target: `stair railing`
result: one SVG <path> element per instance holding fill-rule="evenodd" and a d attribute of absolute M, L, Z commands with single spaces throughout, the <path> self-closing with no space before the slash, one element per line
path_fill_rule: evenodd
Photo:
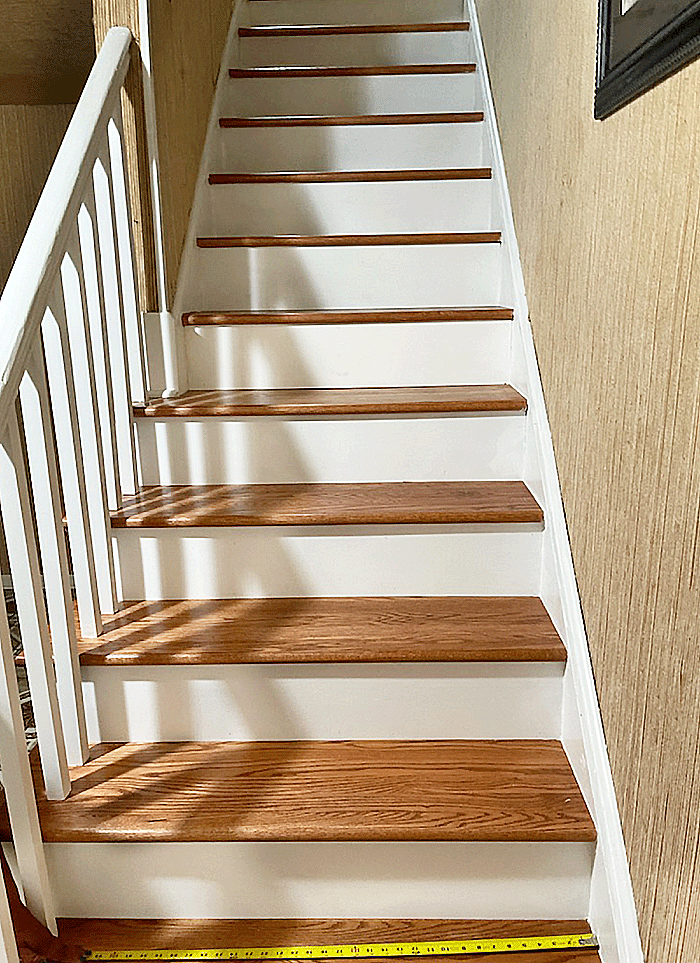
<path fill-rule="evenodd" d="M 102 632 L 101 613 L 115 613 L 118 602 L 109 513 L 138 488 L 132 405 L 146 398 L 146 365 L 131 227 L 121 96 L 133 37 L 127 28 L 112 28 L 107 35 L 71 120 L 0 301 L 0 509 L 37 733 L 39 762 L 47 799 L 64 799 L 71 789 L 69 766 L 85 763 L 89 752 L 81 686 L 72 583 L 83 637 L 95 637 Z M 29 909 L 55 929 L 55 915 L 20 702 L 4 592 L 0 604 L 0 765 L 21 882 Z"/>

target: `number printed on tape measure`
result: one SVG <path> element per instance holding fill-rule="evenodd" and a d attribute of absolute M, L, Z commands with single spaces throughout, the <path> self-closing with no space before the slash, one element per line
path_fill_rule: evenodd
<path fill-rule="evenodd" d="M 317 946 L 251 947 L 169 950 L 165 949 L 141 950 L 94 950 L 87 953 L 84 959 L 90 963 L 109 963 L 113 961 L 133 961 L 139 963 L 161 960 L 181 961 L 196 960 L 219 960 L 310 959 L 367 957 L 443 956 L 476 953 L 498 953 L 557 949 L 598 948 L 598 941 L 593 933 L 571 935 L 514 937 L 498 939 L 475 939 L 435 942 L 347 944 Z"/>

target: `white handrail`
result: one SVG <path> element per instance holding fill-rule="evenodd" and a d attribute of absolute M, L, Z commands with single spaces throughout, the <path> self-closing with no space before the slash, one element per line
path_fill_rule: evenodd
<path fill-rule="evenodd" d="M 33 348 L 49 292 L 60 264 L 67 236 L 72 229 L 81 201 L 81 192 L 89 175 L 107 124 L 113 113 L 128 66 L 132 36 L 128 28 L 116 27 L 109 31 L 87 81 L 51 170 L 0 300 L 0 429 L 4 427 L 6 417 L 15 399 L 27 359 Z"/>

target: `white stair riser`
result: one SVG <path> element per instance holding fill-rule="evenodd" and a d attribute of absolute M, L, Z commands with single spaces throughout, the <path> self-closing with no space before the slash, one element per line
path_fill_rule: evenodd
<path fill-rule="evenodd" d="M 499 304 L 503 252 L 499 243 L 469 243 L 465 244 L 402 245 L 315 247 L 197 248 L 193 256 L 193 270 L 198 282 L 196 302 L 185 305 L 185 310 L 265 310 L 381 308 Z"/>
<path fill-rule="evenodd" d="M 244 37 L 239 40 L 240 62 L 241 66 L 276 65 L 358 66 L 463 62 L 473 62 L 473 47 L 469 30 L 452 32 L 430 32 L 367 34 L 353 34 L 282 37 Z"/>
<path fill-rule="evenodd" d="M 491 212 L 492 188 L 490 179 L 467 181 L 437 181 L 358 183 L 317 183 L 214 185 L 208 191 L 209 211 L 206 216 L 207 228 L 217 235 L 401 233 L 469 231 L 476 232 L 494 230 Z"/>
<path fill-rule="evenodd" d="M 560 734 L 563 665 L 515 663 L 489 664 L 399 664 L 387 665 L 234 665 L 212 666 L 83 667 L 82 673 L 90 744 L 102 742 L 336 740 L 397 739 L 555 739 Z"/>
<path fill-rule="evenodd" d="M 541 526 L 531 525 L 436 526 L 280 526 L 237 528 L 123 529 L 114 530 L 119 585 L 122 599 L 147 599 L 393 595 L 538 595 L 540 578 Z"/>
<path fill-rule="evenodd" d="M 590 875 L 595 847 L 588 843 L 396 843 L 211 843 L 50 843 L 45 846 L 50 878 L 60 917 L 133 918 L 334 918 L 351 916 L 366 918 L 585 918 L 588 912 Z"/>
<path fill-rule="evenodd" d="M 226 115 L 236 116 L 308 115 L 312 114 L 337 115 L 470 111 L 476 110 L 476 74 L 421 74 L 419 75 L 385 76 L 322 77 L 302 78 L 286 77 L 230 79 L 224 100 L 223 109 Z"/>
<path fill-rule="evenodd" d="M 481 166 L 483 157 L 483 122 L 471 123 L 434 123 L 430 124 L 236 128 L 222 129 L 218 138 L 218 169 L 224 171 L 317 171 L 431 168 Z"/>
<path fill-rule="evenodd" d="M 507 321 L 475 322 L 310 325 L 258 325 L 190 327 L 185 332 L 190 388 L 346 387 L 445 385 L 507 382 L 510 373 L 509 358 L 512 323 Z"/>
<path fill-rule="evenodd" d="M 518 414 L 485 413 L 465 416 L 371 417 L 312 419 L 290 419 L 259 417 L 239 419 L 136 419 L 143 484 L 152 485 L 461 480 L 515 479 L 521 477 L 526 417 Z"/>
<path fill-rule="evenodd" d="M 251 23 L 256 25 L 273 24 L 343 24 L 406 23 L 461 21 L 463 16 L 463 0 L 431 0 L 427 3 L 422 0 L 384 0 L 380 5 L 373 0 L 275 0 L 268 2 L 255 2 L 248 5 Z"/>

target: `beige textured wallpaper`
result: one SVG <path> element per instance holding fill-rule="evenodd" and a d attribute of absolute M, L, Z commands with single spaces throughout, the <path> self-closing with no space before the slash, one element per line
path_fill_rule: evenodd
<path fill-rule="evenodd" d="M 478 0 L 523 262 L 532 321 L 556 450 L 576 566 L 648 963 L 697 963 L 700 956 L 700 479 L 700 62 L 695 63 L 602 123 L 592 121 L 597 3 L 554 0 Z"/>

